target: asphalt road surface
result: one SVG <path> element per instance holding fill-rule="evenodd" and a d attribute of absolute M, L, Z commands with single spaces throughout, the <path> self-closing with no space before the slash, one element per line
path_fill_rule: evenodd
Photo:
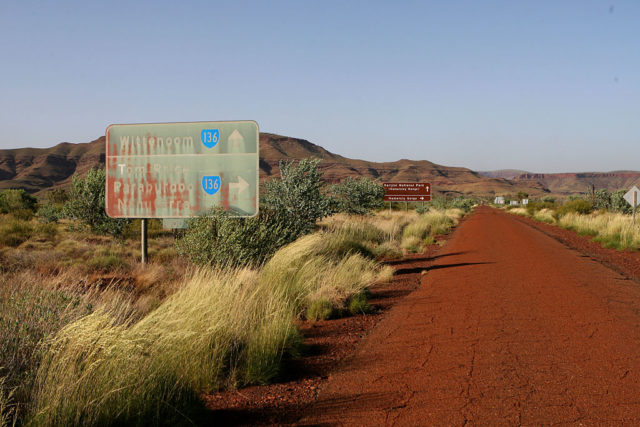
<path fill-rule="evenodd" d="M 503 212 L 483 207 L 461 224 L 423 277 L 421 286 L 392 309 L 364 341 L 351 361 L 334 374 L 300 424 L 381 425 L 640 425 L 640 285 L 624 277 Z"/>

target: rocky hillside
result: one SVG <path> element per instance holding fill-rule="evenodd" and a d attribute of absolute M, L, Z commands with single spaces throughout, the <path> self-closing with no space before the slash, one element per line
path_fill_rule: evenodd
<path fill-rule="evenodd" d="M 514 182 L 501 178 L 490 178 L 465 168 L 438 165 L 428 161 L 401 160 L 393 162 L 380 163 L 351 159 L 332 153 L 317 145 L 305 140 L 265 133 L 260 134 L 260 177 L 264 180 L 279 173 L 278 163 L 282 160 L 294 160 L 310 157 L 321 158 L 321 169 L 329 182 L 336 182 L 348 176 L 366 176 L 387 181 L 431 182 L 435 192 L 452 194 L 473 195 L 514 194 L 521 190 L 533 195 L 546 193 L 544 186 L 534 180 Z M 52 148 L 44 149 L 29 148 L 5 150 L 0 150 L 0 189 L 15 188 L 22 188 L 32 193 L 38 193 L 52 188 L 68 186 L 74 173 L 84 173 L 92 167 L 104 165 L 104 136 L 91 142 L 78 144 L 62 143 Z"/>

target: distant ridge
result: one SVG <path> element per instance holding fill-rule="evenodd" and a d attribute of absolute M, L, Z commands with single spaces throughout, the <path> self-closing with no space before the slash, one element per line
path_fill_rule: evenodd
<path fill-rule="evenodd" d="M 496 178 L 513 179 L 519 176 L 519 175 L 529 173 L 523 170 L 509 169 L 501 169 L 503 170 L 489 171 L 482 171 L 478 173 L 484 176 L 492 178 Z"/>
<path fill-rule="evenodd" d="M 443 166 L 424 160 L 410 160 L 404 159 L 393 162 L 372 162 L 344 157 L 330 152 L 321 147 L 306 140 L 267 133 L 260 133 L 260 176 L 263 181 L 279 173 L 279 162 L 312 157 L 321 159 L 320 168 L 328 182 L 337 182 L 349 176 L 356 177 L 365 176 L 388 181 L 431 181 L 435 194 L 488 196 L 512 194 L 523 191 L 534 197 L 548 193 L 548 185 L 567 191 L 584 192 L 584 185 L 580 180 L 565 185 L 546 174 L 536 174 L 522 173 L 513 179 L 504 179 L 510 172 L 496 171 L 494 176 L 485 176 L 494 172 L 475 172 L 467 168 Z M 84 143 L 61 143 L 51 148 L 27 148 L 0 150 L 0 190 L 10 188 L 22 188 L 32 193 L 39 193 L 49 189 L 68 186 L 74 173 L 84 174 L 92 167 L 102 167 L 104 163 L 104 135 L 92 142 Z M 617 185 L 627 183 L 613 172 L 609 179 Z M 636 172 L 624 172 L 631 174 L 640 174 Z"/>
<path fill-rule="evenodd" d="M 514 182 L 524 183 L 526 182 L 539 184 L 549 189 L 552 193 L 559 194 L 588 193 L 593 189 L 607 189 L 608 191 L 625 190 L 629 189 L 634 185 L 640 186 L 640 171 L 612 171 L 610 172 L 590 172 L 568 173 L 523 173 L 514 178 Z"/>

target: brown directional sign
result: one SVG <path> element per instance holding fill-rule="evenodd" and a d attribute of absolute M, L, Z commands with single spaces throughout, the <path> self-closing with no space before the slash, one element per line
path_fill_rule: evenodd
<path fill-rule="evenodd" d="M 411 202 L 431 201 L 431 183 L 410 183 L 390 182 L 388 183 L 383 183 L 385 190 L 384 201 Z"/>

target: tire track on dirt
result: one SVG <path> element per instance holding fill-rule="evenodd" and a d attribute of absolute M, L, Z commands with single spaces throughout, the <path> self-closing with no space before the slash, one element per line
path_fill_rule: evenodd
<path fill-rule="evenodd" d="M 516 220 L 509 215 L 489 208 L 478 208 L 475 214 L 461 225 L 441 252 L 441 256 L 422 279 L 422 286 L 393 308 L 365 340 L 350 363 L 332 377 L 300 424 L 393 425 L 548 425 L 557 423 L 603 425 L 640 424 L 640 290 L 618 273 L 582 256 L 541 232 Z"/>

